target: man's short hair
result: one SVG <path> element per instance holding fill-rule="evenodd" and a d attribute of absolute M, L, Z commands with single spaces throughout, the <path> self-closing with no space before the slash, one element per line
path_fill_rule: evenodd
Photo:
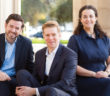
<path fill-rule="evenodd" d="M 22 28 L 24 28 L 24 21 L 22 17 L 18 14 L 10 14 L 6 20 L 7 25 L 8 24 L 10 20 L 21 21 L 22 23 L 21 29 Z"/>
<path fill-rule="evenodd" d="M 56 21 L 47 21 L 47 22 L 43 24 L 42 29 L 44 33 L 44 29 L 48 27 L 56 27 L 58 31 L 59 32 L 60 32 L 60 28 L 58 22 Z"/>

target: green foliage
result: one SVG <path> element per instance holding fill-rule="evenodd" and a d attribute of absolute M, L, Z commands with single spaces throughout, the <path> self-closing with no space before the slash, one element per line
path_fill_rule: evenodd
<path fill-rule="evenodd" d="M 29 22 L 32 27 L 33 25 L 33 27 L 37 25 L 38 22 L 42 24 L 46 21 L 50 19 L 52 19 L 56 20 L 61 23 L 67 22 L 71 22 L 72 20 L 72 0 L 54 0 L 54 2 L 50 2 L 49 0 L 20 0 L 22 1 L 21 6 L 21 15 L 23 16 L 24 20 L 24 22 Z M 49 17 L 48 15 L 49 13 Z"/>
<path fill-rule="evenodd" d="M 38 20 L 39 20 L 40 16 L 40 14 L 45 13 L 46 10 L 47 12 L 47 8 L 43 1 L 44 0 L 22 0 L 21 10 L 21 14 L 23 17 L 25 22 L 29 21 L 32 26 L 36 25 Z"/>
<path fill-rule="evenodd" d="M 45 44 L 45 43 L 44 39 L 39 38 L 41 39 L 37 38 L 31 38 L 32 42 L 32 43 L 39 44 Z"/>
<path fill-rule="evenodd" d="M 46 19 L 43 19 L 39 20 L 39 23 L 44 24 L 46 21 Z"/>
<path fill-rule="evenodd" d="M 37 44 L 45 44 L 45 43 L 44 39 L 40 39 L 42 38 L 38 39 L 40 38 L 31 38 L 32 42 L 32 43 Z M 61 40 L 59 41 L 63 44 L 67 44 L 68 42 L 68 40 Z"/>
<path fill-rule="evenodd" d="M 67 44 L 68 42 L 68 40 L 61 40 L 59 41 L 63 44 Z"/>
<path fill-rule="evenodd" d="M 65 0 L 65 2 L 61 3 L 63 2 L 59 2 L 62 4 L 60 4 L 54 8 L 52 10 L 50 13 L 50 17 L 52 18 L 56 18 L 57 21 L 61 23 L 68 22 L 72 21 L 72 0 Z"/>
<path fill-rule="evenodd" d="M 59 6 L 57 10 L 56 11 L 57 15 L 56 13 L 56 17 L 58 22 L 62 22 L 62 23 L 66 21 L 67 22 L 73 21 L 72 20 L 72 2 L 69 2 L 73 0 L 68 0 L 68 1 Z"/>

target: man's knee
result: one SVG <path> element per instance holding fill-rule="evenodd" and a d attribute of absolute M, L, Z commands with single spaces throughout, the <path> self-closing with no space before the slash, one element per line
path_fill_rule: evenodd
<path fill-rule="evenodd" d="M 46 95 L 44 96 L 57 96 L 56 93 L 55 89 L 53 87 L 49 87 L 46 91 Z"/>
<path fill-rule="evenodd" d="M 27 70 L 23 69 L 21 70 L 19 70 L 16 74 L 17 76 L 27 73 Z"/>
<path fill-rule="evenodd" d="M 26 70 L 24 69 L 21 70 L 19 70 L 16 74 L 16 76 L 17 78 L 24 77 L 28 74 L 30 73 Z"/>
<path fill-rule="evenodd" d="M 69 94 L 59 89 L 53 87 L 49 87 L 46 91 L 46 96 L 71 96 Z"/>

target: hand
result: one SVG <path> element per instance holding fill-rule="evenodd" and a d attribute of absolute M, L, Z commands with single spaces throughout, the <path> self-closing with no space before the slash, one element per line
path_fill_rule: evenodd
<path fill-rule="evenodd" d="M 96 76 L 94 77 L 99 78 L 108 78 L 108 73 L 104 71 L 98 71 L 97 73 L 96 71 Z"/>
<path fill-rule="evenodd" d="M 12 79 L 4 72 L 0 71 L 0 81 L 7 81 L 8 79 L 8 81 Z"/>
<path fill-rule="evenodd" d="M 33 88 L 25 86 L 19 86 L 21 87 L 16 87 L 16 95 L 19 96 L 31 96 L 36 95 L 36 88 Z"/>

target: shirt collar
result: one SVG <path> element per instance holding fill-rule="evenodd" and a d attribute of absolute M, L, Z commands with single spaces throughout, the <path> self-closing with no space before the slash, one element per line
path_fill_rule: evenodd
<path fill-rule="evenodd" d="M 92 37 L 88 35 L 84 29 L 81 31 L 81 34 L 85 37 L 92 38 Z M 96 38 L 99 37 L 99 32 L 96 30 L 95 29 Z"/>
<path fill-rule="evenodd" d="M 48 47 L 46 50 L 46 54 L 45 55 L 47 56 L 51 54 L 56 54 L 56 53 L 58 49 L 59 45 L 49 54 Z"/>

